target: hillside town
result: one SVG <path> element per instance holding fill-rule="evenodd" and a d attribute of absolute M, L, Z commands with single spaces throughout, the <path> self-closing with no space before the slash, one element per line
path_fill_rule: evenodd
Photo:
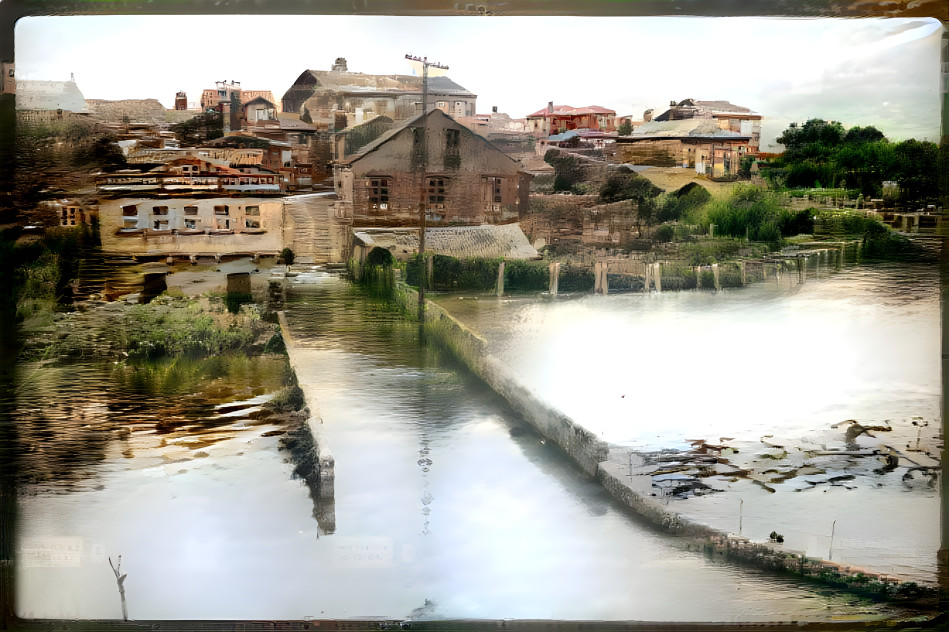
<path fill-rule="evenodd" d="M 75 82 L 20 82 L 17 97 L 21 124 L 48 119 L 94 121 L 97 130 L 112 134 L 121 150 L 122 168 L 104 169 L 60 199 L 42 201 L 65 227 L 98 219 L 105 250 L 137 256 L 185 256 L 274 255 L 287 246 L 300 258 L 320 262 L 345 262 L 352 252 L 352 230 L 367 227 L 405 227 L 418 225 L 420 206 L 430 227 L 497 225 L 520 222 L 531 225 L 530 199 L 532 178 L 548 179 L 553 170 L 543 157 L 553 147 L 595 155 L 597 171 L 623 164 L 681 168 L 683 173 L 733 181 L 742 158 L 758 154 L 761 114 L 725 101 L 683 100 L 659 116 L 617 117 L 617 112 L 598 106 L 576 107 L 551 103 L 519 120 L 498 112 L 478 113 L 477 95 L 446 77 L 428 79 L 428 104 L 423 108 L 420 76 L 375 75 L 349 71 L 345 58 L 337 58 L 328 70 L 305 70 L 277 102 L 271 90 L 242 88 L 240 81 L 218 81 L 191 104 L 183 91 L 175 95 L 175 109 L 167 112 L 155 101 L 121 102 L 85 101 Z M 538 241 L 581 238 L 583 234 L 543 235 L 538 222 Z M 619 235 L 590 235 L 586 239 L 620 240 Z M 426 173 L 419 174 L 420 157 L 425 153 Z M 427 148 L 419 146 L 424 128 Z"/>
<path fill-rule="evenodd" d="M 209 80 L 202 92 L 142 100 L 86 99 L 77 80 L 15 80 L 12 66 L 1 67 L 3 95 L 15 95 L 18 166 L 10 210 L 0 223 L 13 245 L 6 256 L 14 265 L 12 357 L 54 385 L 56 362 L 98 362 L 89 384 L 122 384 L 82 411 L 78 431 L 71 402 L 19 404 L 23 429 L 51 440 L 26 485 L 56 484 L 60 461 L 42 461 L 86 440 L 106 445 L 80 463 L 125 459 L 115 478 L 139 468 L 160 491 L 225 458 L 262 463 L 276 452 L 313 503 L 311 547 L 336 534 L 335 561 L 346 558 L 354 523 L 405 512 L 411 539 L 425 536 L 466 511 L 473 495 L 505 500 L 501 482 L 485 483 L 483 463 L 507 452 L 537 463 L 559 448 L 548 469 L 600 482 L 603 494 L 571 490 L 567 513 L 589 496 L 591 521 L 614 516 L 607 499 L 665 535 L 681 537 L 678 553 L 726 560 L 927 612 L 936 598 L 927 558 L 893 570 L 891 540 L 834 551 L 834 528 L 902 495 L 924 516 L 941 473 L 941 429 L 931 410 L 930 371 L 894 359 L 872 386 L 902 407 L 892 414 L 860 389 L 895 337 L 906 335 L 906 355 L 927 348 L 926 311 L 872 313 L 847 280 L 826 284 L 816 300 L 795 298 L 801 287 L 872 259 L 880 286 L 895 284 L 889 263 L 904 264 L 922 281 L 890 301 L 912 302 L 927 290 L 946 230 L 946 147 L 912 139 L 891 143 L 881 130 L 814 118 L 790 125 L 778 138 L 782 153 L 762 151 L 765 112 L 715 95 L 674 95 L 662 107 L 623 113 L 593 103 L 579 87 L 570 105 L 540 97 L 532 113 L 503 113 L 448 76 L 371 74 L 339 57 L 321 68 L 303 70 L 290 86 L 243 85 L 239 79 Z M 506 419 L 495 433 L 513 446 L 467 459 L 448 455 L 455 445 L 480 449 L 473 434 L 439 444 L 439 418 L 470 410 L 472 419 Z M 448 488 L 429 494 L 427 475 L 452 460 L 479 468 L 452 477 L 479 486 L 447 511 Z M 828 494 L 859 488 L 863 504 L 839 511 Z M 838 358 L 813 375 L 826 388 L 799 387 L 819 354 Z M 429 340 L 453 358 L 448 369 L 418 352 Z M 833 302 L 847 291 L 856 296 L 823 332 L 819 317 L 842 309 Z M 345 503 L 359 496 L 375 503 L 354 521 Z M 462 404 L 473 376 L 491 398 Z M 809 389 L 818 411 L 782 404 Z M 39 409 L 68 417 L 61 430 L 48 431 Z M 85 415 L 115 424 L 91 441 Z M 419 483 L 420 513 L 398 493 Z M 398 452 L 412 472 L 377 467 Z M 711 505 L 710 496 L 737 501 L 737 529 L 730 508 Z M 360 492 L 357 469 L 383 475 Z M 480 519 L 495 516 L 510 510 L 473 507 Z M 128 620 L 121 571 L 110 560 Z M 60 469 L 82 481 L 85 474 L 70 461 Z M 427 599 L 412 613 L 435 617 Z M 44 385 L 37 401 L 53 393 L 73 391 Z M 397 563 L 416 564 L 411 547 Z M 902 329 L 904 315 L 923 324 Z M 423 381 L 401 391 L 401 379 Z"/>
<path fill-rule="evenodd" d="M 111 162 L 54 187 L 60 194 L 36 200 L 48 226 L 53 216 L 62 227 L 97 222 L 105 252 L 147 259 L 255 256 L 275 256 L 288 247 L 300 262 L 345 263 L 357 252 L 365 252 L 365 228 L 403 231 L 424 221 L 428 229 L 519 225 L 535 254 L 545 248 L 566 252 L 599 248 L 626 249 L 653 239 L 661 223 L 643 215 L 641 196 L 621 205 L 607 203 L 599 189 L 622 174 L 631 174 L 665 193 L 682 194 L 698 186 L 715 194 L 730 190 L 738 180 L 762 183 L 758 167 L 763 114 L 725 100 L 672 99 L 665 111 L 629 115 L 595 105 L 577 107 L 550 102 L 520 119 L 496 111 L 480 113 L 476 94 L 444 75 L 425 79 L 412 75 L 375 75 L 352 70 L 341 56 L 325 70 L 305 70 L 278 100 L 267 86 L 243 87 L 238 80 L 216 81 L 193 103 L 185 92 L 175 94 L 173 110 L 164 109 L 157 100 L 127 101 L 85 100 L 75 81 L 19 81 L 15 88 L 20 129 L 52 123 L 82 125 L 112 145 Z M 940 216 L 933 206 L 888 211 L 886 219 L 893 227 L 935 232 Z M 451 250 L 451 239 L 442 241 L 454 256 L 504 256 L 505 250 Z M 882 198 L 861 200 L 861 208 L 884 211 Z M 845 201 L 832 192 L 834 206 L 858 206 L 857 196 Z M 418 244 L 392 252 L 401 260 L 418 251 Z"/>

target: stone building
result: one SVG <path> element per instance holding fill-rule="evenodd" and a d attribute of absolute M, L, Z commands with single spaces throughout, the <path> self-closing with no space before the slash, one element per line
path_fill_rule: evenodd
<path fill-rule="evenodd" d="M 282 111 L 308 117 L 315 123 L 322 121 L 331 129 L 336 130 L 362 123 L 376 116 L 385 116 L 397 121 L 409 119 L 422 111 L 422 77 L 407 75 L 372 75 L 348 71 L 345 59 L 338 58 L 330 71 L 305 70 L 282 97 Z M 476 96 L 444 75 L 428 78 L 428 95 L 429 109 L 433 106 L 453 116 L 473 116 L 476 111 Z"/>
<path fill-rule="evenodd" d="M 585 129 L 606 132 L 615 132 L 615 111 L 595 105 L 580 108 L 564 105 L 555 105 L 550 101 L 547 107 L 527 116 L 527 129 L 535 138 L 539 139 L 573 130 Z"/>
<path fill-rule="evenodd" d="M 142 197 L 124 197 L 101 200 L 99 206 L 101 245 L 105 252 L 133 254 L 142 256 L 230 254 L 234 253 L 257 254 L 275 254 L 283 248 L 284 203 L 282 198 L 253 197 L 164 198 Z"/>
<path fill-rule="evenodd" d="M 749 138 L 747 145 L 747 151 L 756 155 L 759 151 L 762 116 L 746 107 L 735 105 L 727 101 L 703 101 L 691 99 L 686 99 L 677 103 L 671 100 L 669 110 L 653 118 L 657 122 L 703 119 L 713 121 L 719 129 L 730 131 Z"/>
<path fill-rule="evenodd" d="M 425 204 L 427 221 L 445 224 L 496 224 L 515 221 L 527 207 L 530 176 L 521 170 L 517 162 L 437 108 L 424 116 L 419 115 L 386 132 L 351 155 L 338 160 L 335 165 L 335 183 L 343 211 L 357 225 L 418 225 L 420 203 Z M 428 159 L 425 171 L 421 172 L 423 154 Z"/>

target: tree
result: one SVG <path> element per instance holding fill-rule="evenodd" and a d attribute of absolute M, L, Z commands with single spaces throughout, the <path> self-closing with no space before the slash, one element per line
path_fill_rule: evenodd
<path fill-rule="evenodd" d="M 617 129 L 618 136 L 629 136 L 632 131 L 632 123 L 628 120 L 624 120 L 621 124 Z"/>
<path fill-rule="evenodd" d="M 929 201 L 937 198 L 939 190 L 939 178 L 937 169 L 939 161 L 939 148 L 935 143 L 910 139 L 899 143 L 894 147 L 895 161 L 894 178 L 900 186 L 900 200 L 907 205 L 924 204 Z"/>
<path fill-rule="evenodd" d="M 628 199 L 640 200 L 655 197 L 663 191 L 645 177 L 623 167 L 609 176 L 601 188 L 599 194 L 600 200 L 604 202 L 613 202 Z"/>

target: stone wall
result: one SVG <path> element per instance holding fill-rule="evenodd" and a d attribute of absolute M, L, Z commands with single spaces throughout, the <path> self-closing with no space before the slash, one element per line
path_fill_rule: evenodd
<path fill-rule="evenodd" d="M 425 309 L 425 328 L 430 334 L 447 348 L 476 375 L 507 400 L 510 406 L 516 411 L 543 436 L 557 445 L 590 476 L 596 476 L 599 463 L 607 459 L 608 445 L 591 432 L 575 423 L 572 419 L 548 405 L 520 384 L 503 364 L 485 354 L 485 341 L 455 319 L 446 311 L 435 303 L 428 302 Z M 410 313 L 417 309 L 419 294 L 410 288 L 401 285 L 397 295 L 403 309 Z"/>

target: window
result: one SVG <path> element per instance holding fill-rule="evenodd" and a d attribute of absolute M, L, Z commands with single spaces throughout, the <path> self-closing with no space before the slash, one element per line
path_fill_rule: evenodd
<path fill-rule="evenodd" d="M 186 229 L 192 230 L 197 228 L 197 220 L 193 219 L 186 219 L 185 218 L 184 223 Z"/>
<path fill-rule="evenodd" d="M 136 205 L 126 205 L 122 207 L 123 217 L 135 217 L 138 213 Z"/>
<path fill-rule="evenodd" d="M 247 228 L 256 229 L 260 228 L 261 225 L 259 220 L 249 219 L 245 219 L 245 227 Z"/>
<path fill-rule="evenodd" d="M 219 230 L 222 229 L 229 229 L 230 227 L 230 220 L 228 219 L 218 219 L 217 222 L 217 227 Z"/>
<path fill-rule="evenodd" d="M 229 215 L 229 207 L 226 205 L 214 205 L 214 211 L 215 215 L 221 215 L 225 216 Z"/>
<path fill-rule="evenodd" d="M 245 214 L 249 216 L 260 216 L 259 206 L 247 206 L 245 210 Z"/>
<path fill-rule="evenodd" d="M 435 107 L 439 109 L 443 109 L 444 110 L 446 106 L 446 102 L 442 101 L 437 101 Z"/>
<path fill-rule="evenodd" d="M 484 202 L 497 204 L 502 202 L 502 190 L 503 178 L 497 177 L 482 177 L 482 201 Z"/>
<path fill-rule="evenodd" d="M 153 215 L 168 215 L 168 206 L 153 206 Z"/>
<path fill-rule="evenodd" d="M 153 225 L 154 230 L 168 230 L 168 220 L 154 220 Z"/>
<path fill-rule="evenodd" d="M 198 213 L 198 206 L 189 205 L 184 207 L 184 214 L 190 216 L 199 214 Z"/>
<path fill-rule="evenodd" d="M 389 178 L 371 178 L 370 183 L 369 200 L 370 208 L 377 209 L 384 209 L 388 208 L 389 196 Z"/>
<path fill-rule="evenodd" d="M 446 153 L 458 155 L 460 144 L 460 130 L 456 129 L 446 129 Z"/>
<path fill-rule="evenodd" d="M 440 177 L 428 178 L 428 204 L 432 205 L 437 204 L 442 205 L 445 201 L 446 179 Z"/>

